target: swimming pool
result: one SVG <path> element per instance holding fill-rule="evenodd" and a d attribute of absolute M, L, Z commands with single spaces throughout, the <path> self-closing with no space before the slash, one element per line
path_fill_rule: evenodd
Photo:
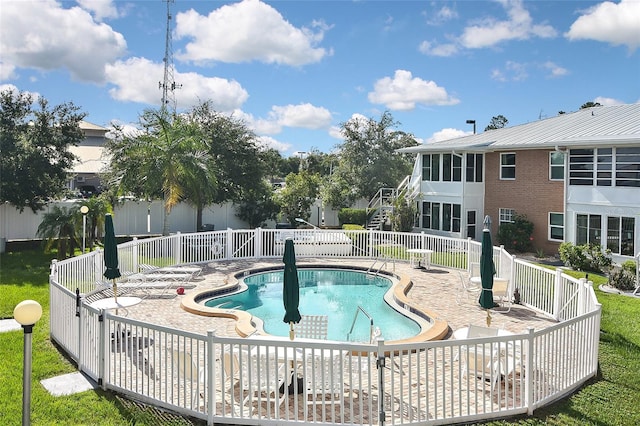
<path fill-rule="evenodd" d="M 299 268 L 300 298 L 299 311 L 304 315 L 329 315 L 328 338 L 332 340 L 345 340 L 350 329 L 359 306 L 363 308 L 374 320 L 374 326 L 379 327 L 385 340 L 398 340 L 415 336 L 421 329 L 417 322 L 395 310 L 383 299 L 393 282 L 388 278 L 360 271 L 339 269 Z M 264 331 L 270 334 L 284 337 L 289 335 L 289 326 L 282 321 L 284 314 L 282 297 L 283 271 L 281 269 L 248 275 L 242 279 L 247 289 L 238 293 L 212 298 L 206 301 L 205 306 L 226 309 L 237 309 L 246 311 L 263 321 Z M 369 341 L 370 323 L 368 318 L 360 313 L 357 319 L 349 340 L 356 341 Z"/>

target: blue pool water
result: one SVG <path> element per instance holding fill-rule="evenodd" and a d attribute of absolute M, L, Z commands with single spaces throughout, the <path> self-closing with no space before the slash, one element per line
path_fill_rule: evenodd
<path fill-rule="evenodd" d="M 420 332 L 420 327 L 416 322 L 393 309 L 384 300 L 384 294 L 390 289 L 391 281 L 387 278 L 352 270 L 336 269 L 315 269 L 299 268 L 300 298 L 299 310 L 302 315 L 328 315 L 328 339 L 333 340 L 345 341 L 359 305 L 374 319 L 374 326 L 379 327 L 385 340 L 397 340 L 412 337 Z M 246 277 L 244 281 L 248 288 L 241 293 L 213 298 L 205 302 L 205 306 L 244 310 L 263 320 L 265 332 L 274 335 L 289 336 L 289 325 L 283 322 L 284 312 L 282 297 L 283 271 L 278 270 L 254 274 Z M 356 341 L 369 341 L 370 322 L 368 318 L 360 313 L 357 318 L 355 326 L 349 340 Z"/>

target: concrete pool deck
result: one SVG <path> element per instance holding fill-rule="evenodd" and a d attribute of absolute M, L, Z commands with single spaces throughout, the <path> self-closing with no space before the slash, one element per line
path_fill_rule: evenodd
<path fill-rule="evenodd" d="M 234 318 L 203 316 L 185 311 L 181 306 L 182 301 L 195 294 L 227 285 L 236 273 L 249 269 L 282 266 L 280 259 L 266 260 L 254 260 L 250 259 L 225 262 L 215 262 L 207 264 L 198 278 L 190 282 L 193 288 L 186 289 L 184 295 L 178 295 L 175 290 L 165 293 L 163 298 L 146 297 L 140 304 L 127 308 L 126 316 L 152 323 L 203 334 L 212 331 L 219 336 L 238 337 L 237 324 Z M 388 263 L 385 270 L 408 276 L 413 284 L 406 296 L 407 301 L 434 314 L 438 320 L 446 322 L 449 327 L 442 337 L 450 339 L 452 332 L 471 324 L 486 325 L 487 312 L 480 307 L 474 294 L 457 301 L 462 290 L 459 271 L 436 266 L 432 266 L 430 270 L 412 268 L 408 262 Z M 491 312 L 491 326 L 508 330 L 515 333 L 524 333 L 530 327 L 541 330 L 557 322 L 522 306 L 514 305 L 509 313 Z M 297 264 L 321 266 L 329 264 L 336 265 L 349 265 L 367 268 L 371 266 L 371 260 L 299 258 Z M 166 298 L 169 294 L 176 297 Z"/>

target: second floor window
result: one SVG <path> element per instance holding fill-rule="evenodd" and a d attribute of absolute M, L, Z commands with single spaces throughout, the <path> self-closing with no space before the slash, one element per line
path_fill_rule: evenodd
<path fill-rule="evenodd" d="M 516 153 L 502 153 L 500 159 L 501 157 L 500 170 L 500 179 L 505 180 L 514 180 L 516 176 Z"/>
<path fill-rule="evenodd" d="M 615 148 L 577 149 L 569 150 L 569 185 L 596 186 L 640 187 L 640 147 L 619 147 Z"/>
<path fill-rule="evenodd" d="M 564 180 L 564 153 L 555 151 L 550 153 L 549 158 L 549 180 Z"/>
<path fill-rule="evenodd" d="M 449 181 L 460 182 L 462 179 L 462 157 L 458 155 L 454 154 L 443 154 L 442 181 Z"/>
<path fill-rule="evenodd" d="M 422 181 L 440 181 L 440 168 L 439 170 L 440 162 L 440 154 L 423 154 L 422 159 Z"/>
<path fill-rule="evenodd" d="M 477 154 L 468 153 L 466 156 L 466 182 L 483 182 L 483 154 Z"/>

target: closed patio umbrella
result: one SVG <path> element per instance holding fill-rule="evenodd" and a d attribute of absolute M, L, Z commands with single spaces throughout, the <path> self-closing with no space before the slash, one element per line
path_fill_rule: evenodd
<path fill-rule="evenodd" d="M 493 278 L 496 272 L 493 257 L 493 249 L 490 228 L 491 220 L 489 216 L 485 216 L 481 250 L 480 263 L 480 272 L 482 288 L 479 299 L 479 304 L 487 310 L 487 326 L 490 326 L 491 321 L 490 312 L 489 310 L 494 307 L 492 288 L 493 290 Z"/>
<path fill-rule="evenodd" d="M 117 305 L 117 291 L 116 278 L 119 278 L 121 275 L 119 270 L 117 246 L 112 217 L 111 213 L 104 216 L 105 218 L 104 256 L 105 270 L 103 274 L 105 278 L 112 280 L 113 284 L 114 299 Z"/>
<path fill-rule="evenodd" d="M 294 340 L 294 333 L 293 324 L 297 323 L 301 320 L 301 316 L 298 310 L 299 300 L 299 284 L 296 265 L 295 252 L 293 240 L 287 239 L 285 242 L 285 246 L 283 260 L 284 264 L 283 293 L 283 300 L 285 311 L 283 321 L 290 324 L 290 339 Z"/>

